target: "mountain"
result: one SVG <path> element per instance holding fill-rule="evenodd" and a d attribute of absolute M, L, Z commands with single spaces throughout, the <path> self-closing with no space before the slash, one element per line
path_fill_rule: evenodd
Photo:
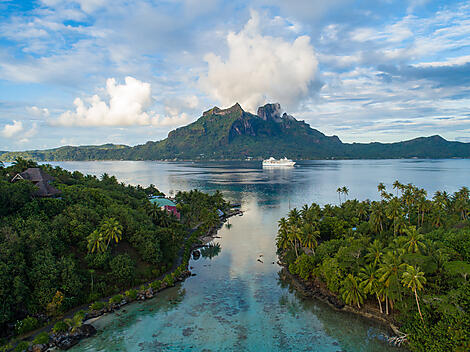
<path fill-rule="evenodd" d="M 207 111 L 195 122 L 170 132 L 167 138 L 158 142 L 149 142 L 144 145 L 133 147 L 129 155 L 133 159 L 207 159 L 243 159 L 249 156 L 257 158 L 270 156 L 281 157 L 286 155 L 292 158 L 323 158 L 328 157 L 332 149 L 342 144 L 338 137 L 329 137 L 287 114 L 280 114 L 281 109 L 279 104 L 268 104 L 258 109 L 258 114 L 254 115 L 243 110 L 238 103 L 233 106 L 223 110 L 216 107 Z"/>
<path fill-rule="evenodd" d="M 129 146 L 108 144 L 97 146 L 81 146 L 77 147 L 71 146 L 65 146 L 57 148 L 44 150 L 36 150 L 20 152 L 0 152 L 0 160 L 9 161 L 13 161 L 15 158 L 20 157 L 37 161 L 54 161 L 77 160 L 83 161 L 84 160 L 93 160 L 116 159 L 120 154 L 124 155 L 130 148 Z"/>
<path fill-rule="evenodd" d="M 344 143 L 336 136 L 327 136 L 303 122 L 286 113 L 281 114 L 280 104 L 267 104 L 259 108 L 256 115 L 246 112 L 238 103 L 227 109 L 213 108 L 204 112 L 200 118 L 191 124 L 171 131 L 166 139 L 132 147 L 121 145 L 106 144 L 101 146 L 62 147 L 53 149 L 21 152 L 7 152 L 0 155 L 0 159 L 10 161 L 19 156 L 40 161 L 69 160 L 175 160 L 242 159 L 249 157 L 257 159 L 272 156 L 277 158 L 285 156 L 294 159 L 320 159 L 333 158 L 356 159 L 367 158 L 371 159 L 392 158 L 450 158 L 455 157 L 470 158 L 470 143 L 450 142 L 439 136 L 423 137 L 396 143 Z"/>

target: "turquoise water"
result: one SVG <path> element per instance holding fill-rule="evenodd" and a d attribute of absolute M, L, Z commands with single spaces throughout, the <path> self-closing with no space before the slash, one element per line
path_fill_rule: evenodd
<path fill-rule="evenodd" d="M 396 351 L 400 349 L 387 346 L 381 338 L 384 329 L 358 317 L 335 311 L 318 301 L 302 299 L 279 279 L 274 240 L 278 220 L 292 208 L 314 201 L 321 204 L 338 201 L 336 190 L 338 186 L 347 186 L 350 190 L 349 198 L 378 199 L 376 184 L 383 182 L 390 187 L 396 178 L 403 183 L 411 182 L 428 190 L 430 194 L 441 188 L 451 192 L 469 183 L 470 160 L 382 160 L 378 161 L 320 161 L 304 162 L 294 169 L 263 170 L 257 162 L 189 163 L 134 162 L 121 161 L 99 162 L 68 162 L 52 163 L 65 168 L 99 175 L 106 172 L 117 176 L 119 180 L 128 183 L 146 185 L 152 183 L 166 193 L 197 188 L 207 191 L 219 189 L 233 202 L 241 202 L 245 215 L 229 219 L 230 226 L 224 226 L 219 232 L 220 238 L 215 240 L 221 247 L 220 253 L 211 259 L 202 257 L 189 263 L 195 275 L 176 287 L 165 291 L 152 300 L 127 306 L 118 313 L 105 316 L 95 323 L 99 331 L 95 337 L 82 341 L 72 351 L 178 351 L 182 350 L 209 351 Z"/>

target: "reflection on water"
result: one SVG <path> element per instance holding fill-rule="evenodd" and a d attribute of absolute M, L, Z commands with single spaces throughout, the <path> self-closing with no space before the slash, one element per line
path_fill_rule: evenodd
<path fill-rule="evenodd" d="M 204 258 L 211 259 L 215 257 L 220 254 L 221 248 L 221 247 L 219 243 L 211 243 L 206 246 L 200 249 L 201 256 Z"/>
<path fill-rule="evenodd" d="M 296 168 L 263 170 L 258 162 L 192 163 L 129 162 L 74 162 L 54 163 L 66 168 L 100 175 L 104 172 L 116 175 L 121 182 L 145 185 L 152 183 L 164 192 L 198 188 L 210 192 L 220 189 L 233 203 L 241 203 L 244 216 L 230 218 L 230 225 L 220 228 L 217 244 L 201 249 L 199 260 L 191 260 L 192 272 L 196 274 L 177 287 L 164 291 L 152 300 L 131 305 L 117 315 L 106 316 L 95 322 L 100 333 L 95 337 L 81 342 L 74 351 L 178 351 L 182 350 L 233 351 L 247 350 L 252 351 L 376 351 L 399 350 L 388 346 L 380 338 L 382 329 L 358 317 L 335 311 L 318 301 L 302 299 L 291 287 L 279 280 L 274 238 L 276 234 L 278 220 L 292 208 L 314 201 L 321 204 L 337 201 L 336 187 L 347 186 L 350 190 L 350 197 L 378 199 L 376 185 L 381 181 L 390 186 L 397 178 L 403 183 L 411 182 L 428 190 L 428 195 L 441 188 L 451 193 L 467 183 L 466 176 L 470 170 L 470 160 L 390 160 L 366 161 L 303 161 Z"/>

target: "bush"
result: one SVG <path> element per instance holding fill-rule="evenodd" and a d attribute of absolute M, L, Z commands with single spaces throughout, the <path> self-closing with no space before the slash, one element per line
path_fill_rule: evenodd
<path fill-rule="evenodd" d="M 95 302 L 90 305 L 90 309 L 93 310 L 100 310 L 104 308 L 105 307 L 105 303 L 101 301 L 97 301 Z"/>
<path fill-rule="evenodd" d="M 57 321 L 59 322 L 55 323 L 52 330 L 54 334 L 60 333 L 67 332 L 69 328 L 67 324 L 63 321 Z"/>
<path fill-rule="evenodd" d="M 115 295 L 109 299 L 109 303 L 112 304 L 120 303 L 122 301 L 123 297 L 123 295 L 122 294 L 119 294 Z"/>
<path fill-rule="evenodd" d="M 20 341 L 22 342 L 19 342 L 17 346 L 16 346 L 14 350 L 15 352 L 19 352 L 26 351 L 28 349 L 29 345 L 29 343 L 25 341 Z"/>
<path fill-rule="evenodd" d="M 50 339 L 49 334 L 45 332 L 42 332 L 36 336 L 33 341 L 33 345 L 40 344 L 48 344 Z"/>
<path fill-rule="evenodd" d="M 135 300 L 137 297 L 137 290 L 133 289 L 131 289 L 127 291 L 126 290 L 125 295 L 131 300 Z"/>
<path fill-rule="evenodd" d="M 15 325 L 15 331 L 17 335 L 21 335 L 31 331 L 39 327 L 39 323 L 37 319 L 33 317 L 29 317 L 17 322 Z"/>
<path fill-rule="evenodd" d="M 120 286 L 126 286 L 134 282 L 135 274 L 135 263 L 128 254 L 122 254 L 118 255 L 110 261 L 111 275 L 110 275 L 113 280 L 113 282 Z"/>
<path fill-rule="evenodd" d="M 155 281 L 151 283 L 150 282 L 150 287 L 155 290 L 156 290 L 160 289 L 162 281 L 161 280 L 157 280 Z"/>
<path fill-rule="evenodd" d="M 172 276 L 168 274 L 168 276 L 167 274 L 163 280 L 163 282 L 167 284 L 168 286 L 172 286 L 174 285 L 174 281 Z"/>

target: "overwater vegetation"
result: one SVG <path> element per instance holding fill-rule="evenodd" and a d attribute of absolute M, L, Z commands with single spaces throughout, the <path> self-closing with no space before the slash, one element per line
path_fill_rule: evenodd
<path fill-rule="evenodd" d="M 213 196 L 196 191 L 178 193 L 175 200 L 181 215 L 181 221 L 149 202 L 149 195 L 163 195 L 152 185 L 146 188 L 119 183 L 114 176 L 104 174 L 100 177 L 85 175 L 79 172 L 69 172 L 59 167 L 42 164 L 41 169 L 55 178 L 52 185 L 61 191 L 60 198 L 41 198 L 33 196 L 37 189 L 30 181 L 22 180 L 11 183 L 12 177 L 26 169 L 40 167 L 33 162 L 18 158 L 10 167 L 0 166 L 0 330 L 4 336 L 24 333 L 59 317 L 72 308 L 85 303 L 99 302 L 100 298 L 112 295 L 134 286 L 147 282 L 170 270 L 179 261 L 186 265 L 190 254 L 188 241 L 220 223 L 217 209 L 228 210 L 228 204 L 218 191 Z M 75 322 L 71 319 L 67 328 L 73 328 Z M 134 291 L 130 290 L 129 296 L 134 296 Z M 173 280 L 174 275 L 166 280 Z"/>
<path fill-rule="evenodd" d="M 338 188 L 340 206 L 328 205 L 321 207 L 316 204 L 306 205 L 300 210 L 292 209 L 287 217 L 280 220 L 277 241 L 278 252 L 282 261 L 291 273 L 301 278 L 305 283 L 314 282 L 359 312 L 367 312 L 382 317 L 398 325 L 403 335 L 399 339 L 407 342 L 412 351 L 470 351 L 470 191 L 465 186 L 452 195 L 438 191 L 429 199 L 425 190 L 410 184 L 404 185 L 396 181 L 390 193 L 382 183 L 378 185 L 381 201 L 370 201 L 346 200 L 349 190 L 345 187 Z"/>

